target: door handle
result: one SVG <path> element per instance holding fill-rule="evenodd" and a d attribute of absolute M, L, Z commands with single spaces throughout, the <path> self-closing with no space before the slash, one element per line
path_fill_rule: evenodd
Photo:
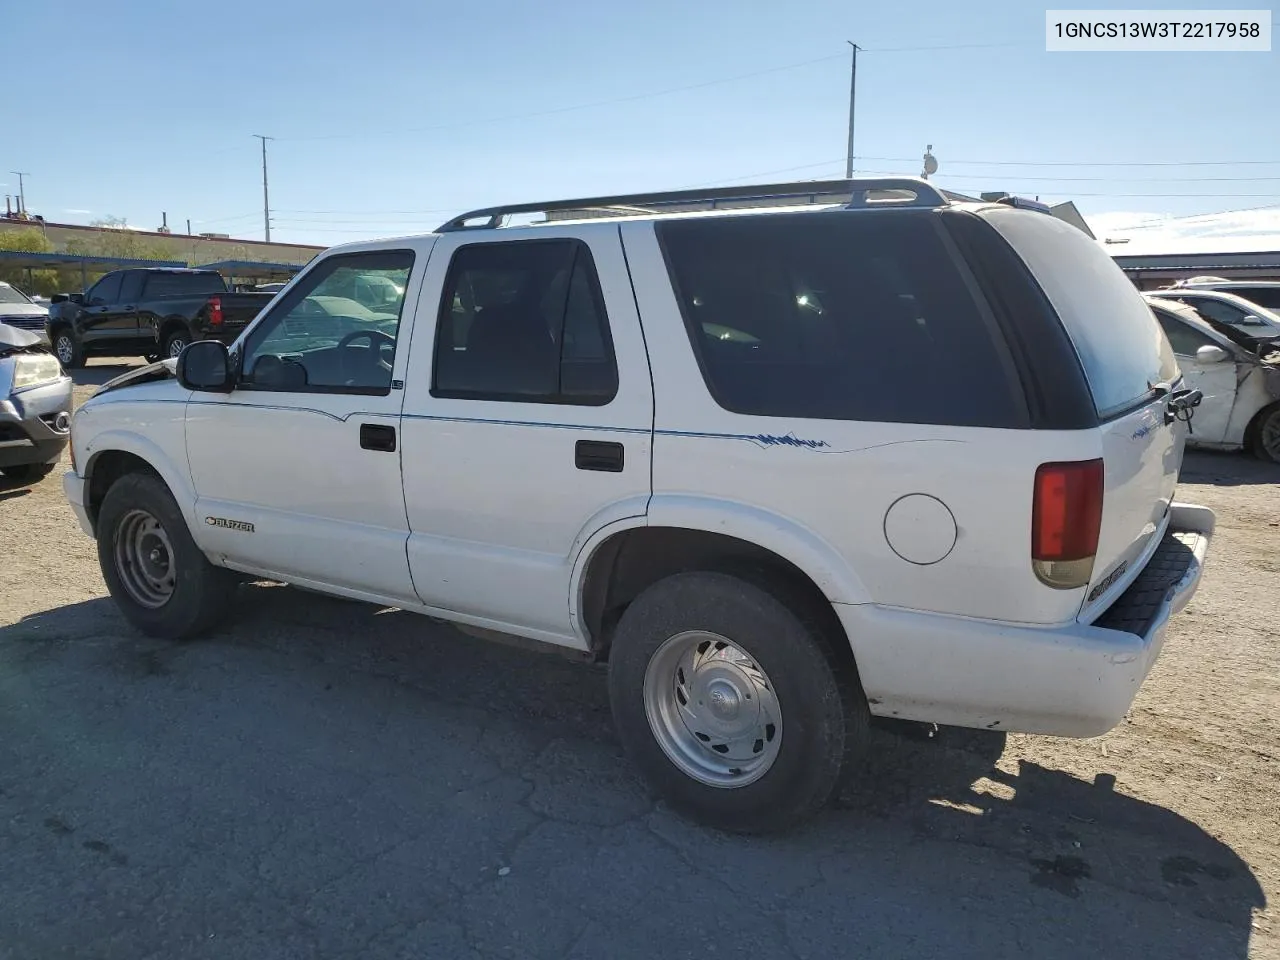
<path fill-rule="evenodd" d="M 381 424 L 361 423 L 359 431 L 360 448 L 383 452 L 395 452 L 397 448 L 395 427 Z"/>
<path fill-rule="evenodd" d="M 624 467 L 624 449 L 622 443 L 602 441 L 578 440 L 575 446 L 575 465 L 577 469 L 607 472 L 622 472 Z"/>

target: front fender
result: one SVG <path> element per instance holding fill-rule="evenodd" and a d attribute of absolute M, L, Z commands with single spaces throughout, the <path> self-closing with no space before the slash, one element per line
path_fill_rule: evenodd
<path fill-rule="evenodd" d="M 82 476 L 85 480 L 85 497 L 90 488 L 93 471 L 103 455 L 112 451 L 132 454 L 144 461 L 155 470 L 171 491 L 191 531 L 199 529 L 195 521 L 195 492 L 185 463 L 179 465 L 157 444 L 146 436 L 124 429 L 111 429 L 95 435 L 84 447 L 85 457 Z"/>

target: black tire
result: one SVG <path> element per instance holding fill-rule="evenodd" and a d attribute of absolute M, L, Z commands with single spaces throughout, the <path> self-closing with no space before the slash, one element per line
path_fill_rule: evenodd
<path fill-rule="evenodd" d="M 138 629 L 149 636 L 173 640 L 188 639 L 206 632 L 222 620 L 230 608 L 238 581 L 230 571 L 213 566 L 196 545 L 169 489 L 157 476 L 147 473 L 129 473 L 117 480 L 109 489 L 100 508 L 96 526 L 99 563 L 109 591 L 123 614 Z M 171 545 L 172 592 L 160 606 L 150 607 L 136 599 L 121 573 L 116 548 L 122 524 L 137 511 L 144 511 L 158 522 Z"/>
<path fill-rule="evenodd" d="M 68 327 L 60 327 L 54 329 L 51 345 L 55 354 L 64 368 L 71 369 L 79 369 L 85 366 L 86 357 L 83 347 Z"/>
<path fill-rule="evenodd" d="M 180 353 L 181 349 L 194 340 L 188 331 L 184 329 L 176 329 L 167 334 L 164 341 L 163 358 L 175 358 Z"/>
<path fill-rule="evenodd" d="M 0 473 L 8 480 L 20 483 L 35 483 L 47 476 L 54 470 L 56 463 L 44 463 L 40 464 L 24 464 L 0 468 Z"/>
<path fill-rule="evenodd" d="M 869 711 L 851 656 L 838 653 L 824 617 L 780 583 L 775 590 L 720 572 L 692 572 L 671 576 L 649 587 L 626 609 L 615 631 L 609 658 L 609 686 L 613 716 L 622 744 L 653 788 L 678 811 L 706 825 L 733 832 L 762 833 L 787 829 L 812 815 L 830 800 L 847 765 L 865 749 L 869 735 Z M 668 639 L 689 631 L 703 631 L 724 637 L 751 657 L 767 675 L 781 712 L 781 741 L 771 766 L 753 782 L 733 787 L 707 785 L 682 770 L 668 756 L 655 735 L 646 712 L 644 685 L 649 662 Z"/>
<path fill-rule="evenodd" d="M 1250 447 L 1255 456 L 1268 463 L 1280 463 L 1280 402 L 1260 411 L 1253 425 Z"/>

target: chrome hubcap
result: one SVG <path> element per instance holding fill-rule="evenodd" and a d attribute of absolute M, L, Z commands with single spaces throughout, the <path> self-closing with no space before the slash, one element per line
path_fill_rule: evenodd
<path fill-rule="evenodd" d="M 176 358 L 180 355 L 186 344 L 185 340 L 179 339 L 174 339 L 170 341 L 168 355 L 171 358 Z"/>
<path fill-rule="evenodd" d="M 133 600 L 150 610 L 162 607 L 171 598 L 175 584 L 175 575 L 172 549 L 167 532 L 151 514 L 136 508 L 125 515 L 117 527 L 114 546 L 115 566 L 123 586 Z"/>
<path fill-rule="evenodd" d="M 72 361 L 74 352 L 71 340 L 65 336 L 61 336 L 57 338 L 56 347 L 56 353 L 61 363 L 67 366 Z"/>
<path fill-rule="evenodd" d="M 653 655 L 646 670 L 643 694 L 646 714 L 652 733 L 668 758 L 683 772 L 701 783 L 722 788 L 740 788 L 756 781 L 768 771 L 778 757 L 782 736 L 782 721 L 778 699 L 766 673 L 747 652 L 720 635 L 703 631 L 690 631 L 670 637 Z"/>

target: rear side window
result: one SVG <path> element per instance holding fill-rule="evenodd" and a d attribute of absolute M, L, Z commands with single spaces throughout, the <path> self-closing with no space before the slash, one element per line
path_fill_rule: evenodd
<path fill-rule="evenodd" d="M 614 398 L 618 385 L 617 369 L 604 306 L 591 253 L 582 241 L 567 239 L 501 242 L 467 245 L 458 249 L 451 262 L 439 311 L 432 394 L 439 397 L 589 405 L 604 405 Z"/>
<path fill-rule="evenodd" d="M 152 299 L 222 293 L 227 292 L 225 281 L 218 273 L 155 273 L 147 276 L 144 297 Z"/>
<path fill-rule="evenodd" d="M 1152 396 L 1152 385 L 1172 381 L 1178 374 L 1172 351 L 1146 301 L 1101 246 L 1077 228 L 1048 215 L 1001 209 L 983 212 L 982 216 L 1008 241 L 1033 273 L 1061 320 L 1075 348 L 1088 381 L 1099 417 L 1104 419 L 1121 414 Z"/>
<path fill-rule="evenodd" d="M 670 221 L 656 225 L 685 322 L 710 392 L 721 406 L 734 412 L 760 416 L 1006 427 L 1026 426 L 1026 410 L 1014 388 L 1010 362 L 1000 349 L 930 217 L 862 211 L 854 212 Z"/>

